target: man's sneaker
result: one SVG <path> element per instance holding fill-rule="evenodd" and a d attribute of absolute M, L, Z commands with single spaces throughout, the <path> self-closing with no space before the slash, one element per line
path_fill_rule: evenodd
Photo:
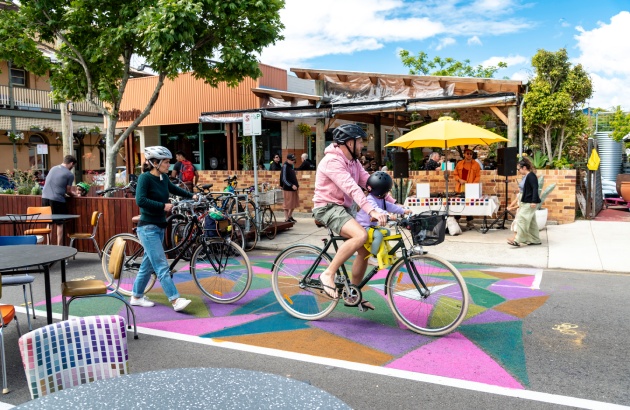
<path fill-rule="evenodd" d="M 182 298 L 178 298 L 173 306 L 174 310 L 178 312 L 184 310 L 191 302 L 191 300 L 186 299 Z"/>
<path fill-rule="evenodd" d="M 373 257 L 369 257 L 368 260 L 368 265 L 375 266 L 379 266 L 379 264 L 377 258 Z"/>
<path fill-rule="evenodd" d="M 137 298 L 132 296 L 130 300 L 130 304 L 133 306 L 148 307 L 152 307 L 154 306 L 154 302 L 150 301 L 145 295 L 141 298 Z"/>

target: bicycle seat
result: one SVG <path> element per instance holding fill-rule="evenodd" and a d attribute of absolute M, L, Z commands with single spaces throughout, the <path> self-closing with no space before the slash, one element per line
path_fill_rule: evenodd
<path fill-rule="evenodd" d="M 327 226 L 320 221 L 316 219 L 314 219 L 314 222 L 316 226 L 322 228 L 320 227 L 325 227 Z"/>
<path fill-rule="evenodd" d="M 209 190 L 213 185 L 214 184 L 205 184 L 200 187 L 204 190 Z"/>

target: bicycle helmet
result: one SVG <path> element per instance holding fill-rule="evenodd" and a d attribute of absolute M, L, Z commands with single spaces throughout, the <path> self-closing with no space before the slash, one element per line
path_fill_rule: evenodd
<path fill-rule="evenodd" d="M 367 138 L 366 132 L 359 126 L 355 124 L 343 124 L 333 130 L 333 141 L 339 145 L 345 145 L 346 142 L 350 140 L 355 140 L 361 138 Z"/>
<path fill-rule="evenodd" d="M 393 183 L 392 179 L 388 173 L 381 171 L 377 171 L 368 178 L 367 185 L 369 188 L 370 193 L 379 198 L 384 198 L 387 193 L 391 190 Z"/>
<path fill-rule="evenodd" d="M 172 155 L 170 151 L 166 148 L 162 146 L 151 146 L 145 148 L 144 152 L 146 160 L 156 159 L 159 160 L 168 159 L 172 159 Z"/>
<path fill-rule="evenodd" d="M 88 192 L 90 188 L 90 185 L 84 182 L 80 182 L 76 184 L 79 189 L 80 193 L 81 196 L 85 196 Z"/>

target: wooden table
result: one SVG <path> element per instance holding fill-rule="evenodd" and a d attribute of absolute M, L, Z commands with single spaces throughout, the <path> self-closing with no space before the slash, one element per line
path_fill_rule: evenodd
<path fill-rule="evenodd" d="M 46 305 L 47 323 L 51 325 L 53 321 L 52 314 L 52 299 L 50 281 L 50 268 L 52 264 L 58 261 L 63 261 L 75 255 L 77 252 L 76 248 L 63 246 L 14 245 L 0 247 L 0 272 L 18 269 L 25 273 L 44 273 Z M 62 282 L 66 282 L 66 266 L 64 262 L 60 263 L 61 271 L 61 278 Z"/>

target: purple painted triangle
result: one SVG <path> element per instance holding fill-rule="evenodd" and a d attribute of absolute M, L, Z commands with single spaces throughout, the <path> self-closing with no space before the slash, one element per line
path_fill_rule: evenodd
<path fill-rule="evenodd" d="M 333 334 L 359 343 L 392 355 L 400 355 L 414 348 L 430 342 L 435 339 L 410 332 L 407 328 L 403 329 L 399 329 L 359 318 L 354 318 L 342 317 L 340 318 L 328 318 L 324 320 L 310 322 L 311 326 L 319 328 Z"/>
<path fill-rule="evenodd" d="M 421 347 L 390 363 L 386 367 L 471 381 L 517 389 L 523 389 L 524 387 L 487 354 L 466 338 L 461 333 L 453 333 Z"/>
<path fill-rule="evenodd" d="M 141 326 L 144 327 L 160 330 L 189 335 L 198 336 L 203 334 L 217 331 L 267 317 L 273 313 L 267 314 L 256 314 L 224 317 L 218 318 L 188 319 L 173 321 L 145 323 Z"/>
<path fill-rule="evenodd" d="M 521 319 L 499 311 L 489 309 L 463 322 L 463 324 L 473 324 L 488 323 L 497 322 L 516 321 Z"/>
<path fill-rule="evenodd" d="M 250 289 L 243 298 L 238 301 L 234 303 L 226 304 L 220 304 L 213 302 L 207 298 L 204 297 L 204 302 L 214 317 L 221 317 L 228 316 L 234 311 L 239 308 L 240 308 L 255 299 L 269 292 L 271 290 L 268 288 L 264 288 L 262 289 Z"/>

